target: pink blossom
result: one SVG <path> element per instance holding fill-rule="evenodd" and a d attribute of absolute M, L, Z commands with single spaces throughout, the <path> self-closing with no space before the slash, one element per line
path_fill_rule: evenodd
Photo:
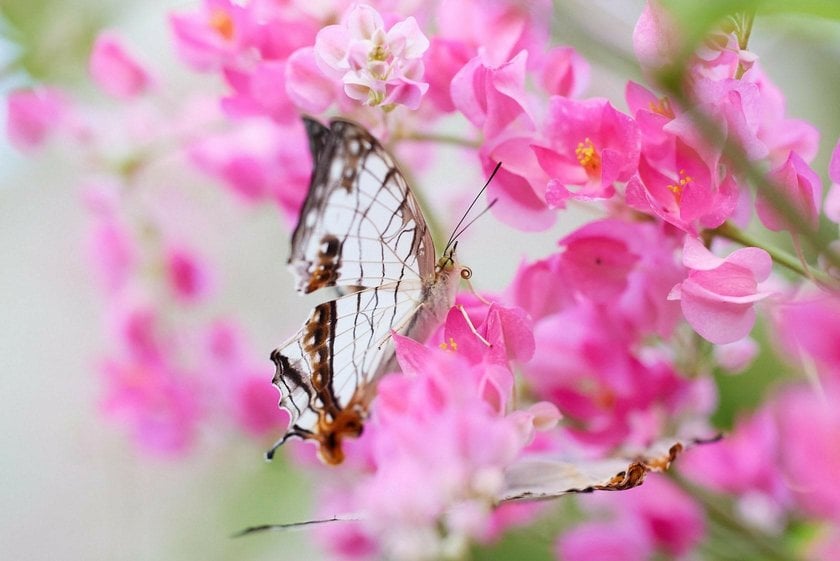
<path fill-rule="evenodd" d="M 293 53 L 286 62 L 284 79 L 287 95 L 297 106 L 308 112 L 315 114 L 323 112 L 337 99 L 340 92 L 334 81 L 323 74 L 317 64 L 315 52 L 313 47 L 303 47 Z"/>
<path fill-rule="evenodd" d="M 128 426 L 133 438 L 140 447 L 153 453 L 168 455 L 179 455 L 184 453 L 193 442 L 201 409 L 196 399 L 197 392 L 190 379 L 182 372 L 175 372 L 162 363 L 108 360 L 102 368 L 106 386 L 106 393 L 103 403 L 104 414 Z"/>
<path fill-rule="evenodd" d="M 544 54 L 540 61 L 542 66 L 539 72 L 538 77 L 541 87 L 550 95 L 557 95 L 567 97 L 578 97 L 588 85 L 589 81 L 590 68 L 588 62 L 572 47 L 556 47 Z"/>
<path fill-rule="evenodd" d="M 762 249 L 749 247 L 737 250 L 725 258 L 715 257 L 699 240 L 687 237 L 683 252 L 683 263 L 690 271 L 687 278 L 673 289 L 668 298 L 680 300 L 683 315 L 695 331 L 706 339 L 717 344 L 731 343 L 748 335 L 755 321 L 754 303 L 767 297 L 772 293 L 760 290 L 758 284 L 768 278 L 772 269 L 772 261 L 768 253 Z"/>
<path fill-rule="evenodd" d="M 649 75 L 666 68 L 672 64 L 677 56 L 682 52 L 685 34 L 678 26 L 675 20 L 657 0 L 648 0 L 637 22 L 633 32 L 633 45 L 635 54 L 643 69 Z"/>
<path fill-rule="evenodd" d="M 553 402 L 572 424 L 566 431 L 580 441 L 604 449 L 628 442 L 643 442 L 656 438 L 662 427 L 657 414 L 668 415 L 684 409 L 691 390 L 690 383 L 679 378 L 667 362 L 653 357 L 642 360 L 631 352 L 634 334 L 625 328 L 620 320 L 616 321 L 608 309 L 585 303 L 543 319 L 535 327 L 536 351 L 534 357 L 523 369 L 523 374 L 537 398 Z"/>
<path fill-rule="evenodd" d="M 628 180 L 635 171 L 638 164 L 640 147 L 639 131 L 632 119 L 616 110 L 607 100 L 596 98 L 578 101 L 554 95 L 549 102 L 549 112 L 542 130 L 547 140 L 535 144 L 533 148 L 541 166 L 551 178 L 545 196 L 549 206 L 563 209 L 568 198 L 590 199 L 611 197 L 614 193 L 614 182 Z"/>
<path fill-rule="evenodd" d="M 783 449 L 781 456 L 787 481 L 798 505 L 810 514 L 831 519 L 836 523 L 840 523 L 840 489 L 835 484 L 836 476 L 840 471 L 840 450 L 837 445 L 840 440 L 840 410 L 835 406 L 840 395 L 834 383 L 825 386 L 825 395 L 819 394 L 811 388 L 792 389 L 780 397 L 776 409 L 776 413 Z"/>
<path fill-rule="evenodd" d="M 480 154 L 484 171 L 488 175 L 499 161 L 503 163 L 487 190 L 488 198 L 498 200 L 492 211 L 494 216 L 505 223 L 524 231 L 538 231 L 548 229 L 556 221 L 556 213 L 549 208 L 545 199 L 545 190 L 550 178 L 540 166 L 531 146 L 534 141 L 534 132 L 515 132 L 510 131 L 483 145 Z"/>
<path fill-rule="evenodd" d="M 388 111 L 397 105 L 403 105 L 415 110 L 429 85 L 422 81 L 424 67 L 421 56 L 429 48 L 429 41 L 421 31 L 415 19 L 410 17 L 393 25 L 386 31 L 383 19 L 375 9 L 363 4 L 354 4 L 344 13 L 341 24 L 324 27 L 318 33 L 315 43 L 316 61 L 325 74 L 340 80 L 344 85 L 344 91 L 347 96 L 369 106 L 381 106 Z"/>
<path fill-rule="evenodd" d="M 257 437 L 263 436 L 287 425 L 289 420 L 288 414 L 277 407 L 277 389 L 263 382 L 271 377 L 271 367 L 247 349 L 244 335 L 238 327 L 231 322 L 220 320 L 210 325 L 203 337 L 203 348 L 202 358 L 206 361 L 202 370 L 208 378 L 207 383 L 213 387 L 224 412 L 231 417 L 243 431 Z"/>
<path fill-rule="evenodd" d="M 786 113 L 786 102 L 782 91 L 764 74 L 759 65 L 755 65 L 741 78 L 755 83 L 759 91 L 758 108 L 758 127 L 757 136 L 768 148 L 770 161 L 775 165 L 783 163 L 791 152 L 797 153 L 807 162 L 812 162 L 818 151 L 820 135 L 815 126 L 803 120 L 787 118 Z"/>
<path fill-rule="evenodd" d="M 189 65 L 198 71 L 210 71 L 233 63 L 238 55 L 251 42 L 252 23 L 246 8 L 231 0 L 204 0 L 201 7 L 196 13 L 170 14 L 170 22 L 174 35 L 176 48 L 180 57 Z"/>
<path fill-rule="evenodd" d="M 641 521 L 646 532 L 651 538 L 656 547 L 670 557 L 677 557 L 687 554 L 704 536 L 704 514 L 700 506 L 688 495 L 661 475 L 655 474 L 645 480 L 645 485 L 627 493 L 614 496 L 614 500 L 627 518 L 634 518 Z"/>
<path fill-rule="evenodd" d="M 544 259 L 530 262 L 522 261 L 506 293 L 508 299 L 529 313 L 532 319 L 536 322 L 563 309 L 572 305 L 575 301 L 574 288 L 565 277 L 565 272 L 561 265 L 561 257 L 559 253 Z"/>
<path fill-rule="evenodd" d="M 784 507 L 788 491 L 786 489 L 780 462 L 782 451 L 776 424 L 769 410 L 763 410 L 751 416 L 739 419 L 734 429 L 719 442 L 705 444 L 689 450 L 681 460 L 681 469 L 694 481 L 719 492 L 742 496 L 760 493 L 768 498 L 768 507 L 778 510 Z"/>
<path fill-rule="evenodd" d="M 630 523 L 600 522 L 588 522 L 576 526 L 562 535 L 559 539 L 556 546 L 556 554 L 558 561 L 591 561 L 596 559 L 600 561 L 646 561 L 654 552 L 653 546 L 648 536 L 638 527 Z"/>
<path fill-rule="evenodd" d="M 816 363 L 820 371 L 840 379 L 840 331 L 840 298 L 828 294 L 787 303 L 778 307 L 777 319 L 778 339 L 782 347 L 794 356 L 798 356 L 803 353 Z"/>
<path fill-rule="evenodd" d="M 97 37 L 89 62 L 89 70 L 92 77 L 99 87 L 107 93 L 118 98 L 127 99 L 146 93 L 151 87 L 152 83 L 150 75 L 141 63 L 129 54 L 119 38 L 115 34 L 104 32 Z"/>
<path fill-rule="evenodd" d="M 101 282 L 108 291 L 116 292 L 127 285 L 130 279 L 137 261 L 137 251 L 129 233 L 120 221 L 112 219 L 101 219 L 93 226 L 89 235 L 88 246 L 88 252 Z"/>
<path fill-rule="evenodd" d="M 7 110 L 8 116 L 6 133 L 11 143 L 20 150 L 27 150 L 37 148 L 54 132 L 61 126 L 68 109 L 68 104 L 61 92 L 52 88 L 38 88 L 34 89 L 14 91 L 7 96 Z"/>
<path fill-rule="evenodd" d="M 549 26 L 552 16 L 551 2 L 545 0 L 533 1 L 525 3 L 512 0 L 462 0 L 458 2 L 440 2 L 434 19 L 439 29 L 439 37 L 448 40 L 456 40 L 470 46 L 473 56 L 481 51 L 488 66 L 492 67 L 501 65 L 523 50 L 535 55 L 544 52 L 549 38 Z"/>
<path fill-rule="evenodd" d="M 767 177 L 767 184 L 758 190 L 756 205 L 757 214 L 764 226 L 773 231 L 786 230 L 796 231 L 788 217 L 776 209 L 783 208 L 801 221 L 813 232 L 817 229 L 819 222 L 819 213 L 822 196 L 822 182 L 820 178 L 797 153 L 791 152 L 786 162 L 769 173 Z"/>
<path fill-rule="evenodd" d="M 674 149 L 673 134 L 666 131 L 666 127 L 676 116 L 675 109 L 667 97 L 657 97 L 654 93 L 643 86 L 632 81 L 628 81 L 625 90 L 625 97 L 631 113 L 640 131 L 642 142 L 642 155 L 652 161 L 657 163 L 667 159 Z"/>
<path fill-rule="evenodd" d="M 505 525 L 518 523 L 522 516 L 494 516 L 495 495 L 501 490 L 504 469 L 533 437 L 534 431 L 549 429 L 558 417 L 556 409 L 546 403 L 519 414 L 506 414 L 507 404 L 511 403 L 513 375 L 507 367 L 491 360 L 474 361 L 473 332 L 462 328 L 462 312 L 455 308 L 448 321 L 451 339 L 444 350 L 428 347 L 394 333 L 393 337 L 403 374 L 383 377 L 364 433 L 356 442 L 370 458 L 366 464 L 354 464 L 359 469 L 351 490 L 336 494 L 329 502 L 366 515 L 358 529 L 341 533 L 342 552 L 354 559 L 377 548 L 380 555 L 395 558 L 438 558 L 443 554 L 446 544 L 492 539 Z M 491 306 L 491 316 L 500 319 L 505 333 L 509 322 Z M 496 330 L 488 324 L 484 332 L 492 335 Z M 371 536 L 377 546 L 371 547 Z"/>
<path fill-rule="evenodd" d="M 441 112 L 453 112 L 456 108 L 451 93 L 451 86 L 454 77 L 474 56 L 473 50 L 463 41 L 446 39 L 439 37 L 432 37 L 429 48 L 424 57 L 425 77 L 429 84 L 429 89 L 426 96 Z"/>
<path fill-rule="evenodd" d="M 583 505 L 594 511 L 601 511 L 605 508 L 612 517 L 610 524 L 617 530 L 621 528 L 632 529 L 639 534 L 643 542 L 669 559 L 679 558 L 688 553 L 704 536 L 704 521 L 702 508 L 693 501 L 691 497 L 661 475 L 652 473 L 645 481 L 643 486 L 629 490 L 625 493 L 606 494 L 587 498 Z"/>
<path fill-rule="evenodd" d="M 210 289 L 209 271 L 195 253 L 182 247 L 170 247 L 165 256 L 166 275 L 170 288 L 176 297 L 185 302 L 193 302 L 206 296 Z"/>
<path fill-rule="evenodd" d="M 524 87 L 525 83 L 527 52 L 523 50 L 510 60 L 496 67 L 489 66 L 481 54 L 471 60 L 452 78 L 451 93 L 455 106 L 472 124 L 481 129 L 487 138 L 493 139 L 507 126 L 521 115 L 525 116 L 528 121 L 532 120 L 525 102 L 526 98 Z"/>
<path fill-rule="evenodd" d="M 714 351 L 715 358 L 718 365 L 731 373 L 738 373 L 743 371 L 751 365 L 759 352 L 759 345 L 754 339 L 747 337 L 734 342 L 722 345 L 715 346 Z"/>
<path fill-rule="evenodd" d="M 299 116 L 291 100 L 286 93 L 285 83 L 287 72 L 285 63 L 276 61 L 264 61 L 255 64 L 245 72 L 233 69 L 226 69 L 224 73 L 228 84 L 232 87 L 234 93 L 222 99 L 222 107 L 227 115 L 237 118 L 267 116 L 282 124 L 296 124 Z"/>
<path fill-rule="evenodd" d="M 525 311 L 519 308 L 508 308 L 492 302 L 487 310 L 482 303 L 476 314 L 467 314 L 467 310 L 460 304 L 452 308 L 448 314 L 444 325 L 441 348 L 455 352 L 471 363 L 476 364 L 484 362 L 507 366 L 510 360 L 526 362 L 534 355 L 534 342 L 530 319 Z"/>
<path fill-rule="evenodd" d="M 667 163 L 661 161 L 657 166 L 644 155 L 639 161 L 638 174 L 628 182 L 625 195 L 627 204 L 635 209 L 653 214 L 694 236 L 702 228 L 713 228 L 719 226 L 734 212 L 738 199 L 738 188 L 732 176 L 728 175 L 721 180 L 717 180 L 717 160 L 701 154 L 679 137 L 674 136 L 671 140 L 672 146 Z"/>
<path fill-rule="evenodd" d="M 667 296 L 673 285 L 683 277 L 683 269 L 673 260 L 677 241 L 656 225 L 615 219 L 607 219 L 588 223 L 560 241 L 560 246 L 565 248 L 559 259 L 559 266 L 569 287 L 590 301 L 611 306 L 619 319 L 640 333 L 655 332 L 665 337 L 669 336 L 679 317 L 679 311 L 675 303 L 668 302 Z"/>
<path fill-rule="evenodd" d="M 189 155 L 200 169 L 221 179 L 238 195 L 248 201 L 275 200 L 284 211 L 291 222 L 295 221 L 307 189 L 311 167 L 305 136 L 299 123 L 292 127 L 281 127 L 268 121 L 254 119 L 241 122 L 233 131 L 204 136 L 189 148 Z"/>

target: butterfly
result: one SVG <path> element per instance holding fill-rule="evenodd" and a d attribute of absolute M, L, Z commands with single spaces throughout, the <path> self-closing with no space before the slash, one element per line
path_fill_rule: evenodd
<path fill-rule="evenodd" d="M 347 120 L 333 119 L 328 127 L 311 118 L 303 118 L 314 164 L 309 189 L 292 237 L 289 265 L 296 277 L 296 288 L 301 294 L 332 287 L 339 296 L 315 307 L 301 328 L 270 355 L 276 367 L 273 383 L 282 392 L 279 406 L 289 412 L 291 418 L 288 430 L 266 454 L 268 460 L 287 439 L 294 437 L 317 442 L 319 456 L 326 464 L 339 464 L 344 460 L 343 439 L 360 436 L 378 378 L 396 366 L 390 337 L 393 331 L 422 341 L 442 321 L 453 302 L 461 278 L 469 278 L 471 272 L 455 262 L 455 245 L 451 237 L 441 257 L 436 260 L 433 239 L 419 204 L 391 154 L 364 127 Z"/>

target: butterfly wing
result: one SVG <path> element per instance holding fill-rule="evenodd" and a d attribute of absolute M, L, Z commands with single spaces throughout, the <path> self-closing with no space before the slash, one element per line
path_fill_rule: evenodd
<path fill-rule="evenodd" d="M 369 132 L 357 124 L 343 120 L 333 120 L 329 128 L 312 119 L 304 118 L 314 163 L 309 192 L 292 238 L 292 248 L 289 264 L 297 278 L 296 289 L 306 293 L 325 287 L 336 287 L 343 293 L 409 278 L 428 279 L 434 272 L 435 254 L 431 236 L 418 203 L 392 157 Z"/>
<path fill-rule="evenodd" d="M 438 312 L 437 297 L 424 308 L 435 283 L 435 258 L 432 240 L 419 206 L 391 156 L 371 134 L 355 123 L 335 119 L 328 128 L 313 120 L 305 119 L 314 165 L 310 188 L 292 239 L 292 252 L 289 263 L 297 278 L 297 290 L 306 293 L 325 287 L 335 287 L 343 297 L 316 306 L 300 330 L 271 354 L 277 368 L 273 381 L 283 394 L 279 405 L 291 413 L 290 427 L 281 442 L 292 435 L 319 441 L 321 456 L 329 463 L 340 463 L 342 456 L 340 438 L 359 434 L 374 380 L 393 365 L 393 348 L 386 344 L 392 331 L 419 334 L 418 324 L 426 324 L 432 307 Z"/>
<path fill-rule="evenodd" d="M 541 500 L 559 497 L 566 494 L 599 491 L 615 491 L 631 489 L 642 484 L 648 472 L 664 472 L 686 447 L 715 441 L 718 437 L 707 439 L 697 439 L 684 442 L 664 441 L 656 443 L 648 449 L 629 458 L 611 458 L 596 460 L 575 460 L 564 458 L 537 456 L 524 456 L 506 468 L 504 488 L 497 498 L 500 503 L 519 500 Z"/>
<path fill-rule="evenodd" d="M 387 284 L 362 290 L 316 306 L 300 330 L 271 355 L 277 367 L 273 382 L 282 392 L 280 406 L 288 410 L 291 416 L 291 430 L 304 437 L 322 430 L 322 424 L 339 418 L 342 412 L 353 405 L 365 407 L 371 395 L 367 388 L 390 361 L 394 351 L 388 342 L 392 330 L 404 333 L 410 330 L 423 300 L 424 287 L 415 280 Z"/>

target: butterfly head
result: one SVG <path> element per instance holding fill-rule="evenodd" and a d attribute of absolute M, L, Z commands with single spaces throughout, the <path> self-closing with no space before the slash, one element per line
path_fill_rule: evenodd
<path fill-rule="evenodd" d="M 443 254 L 438 261 L 435 268 L 435 276 L 439 277 L 443 276 L 448 277 L 458 274 L 462 279 L 467 280 L 472 277 L 472 272 L 470 268 L 460 264 L 457 262 L 456 253 L 458 243 L 455 241 Z"/>

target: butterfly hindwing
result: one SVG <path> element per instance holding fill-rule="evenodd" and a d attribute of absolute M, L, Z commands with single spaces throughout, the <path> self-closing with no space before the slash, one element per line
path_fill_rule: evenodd
<path fill-rule="evenodd" d="M 416 281 L 405 281 L 362 290 L 316 306 L 300 330 L 271 355 L 277 367 L 273 382 L 280 388 L 282 395 L 281 405 L 291 413 L 291 422 L 304 431 L 315 432 L 319 412 L 334 419 L 342 409 L 355 400 L 364 406 L 365 389 L 387 366 L 393 353 L 387 342 L 392 330 L 402 332 L 409 331 L 423 298 L 423 286 Z"/>

